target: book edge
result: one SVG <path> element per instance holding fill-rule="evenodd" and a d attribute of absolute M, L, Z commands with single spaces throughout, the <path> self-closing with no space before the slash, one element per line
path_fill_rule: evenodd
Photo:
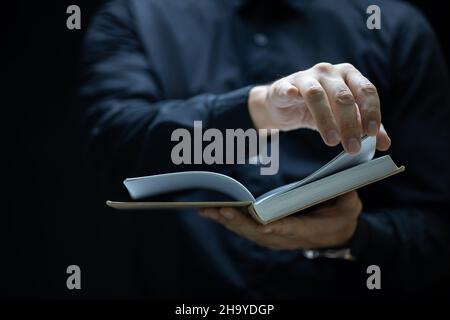
<path fill-rule="evenodd" d="M 185 201 L 181 202 L 173 201 L 164 202 L 142 201 L 117 201 L 107 200 L 106 205 L 112 208 L 120 210 L 140 210 L 163 209 L 190 208 L 196 208 L 219 207 L 244 207 L 252 205 L 252 201 L 191 201 L 193 202 Z"/>
<path fill-rule="evenodd" d="M 384 179 L 402 172 L 405 171 L 405 166 L 400 166 L 395 170 L 386 175 L 359 185 L 355 187 L 333 195 L 329 197 L 325 198 L 303 207 L 299 208 L 296 210 L 268 220 L 263 220 L 258 213 L 256 209 L 253 205 L 251 207 L 253 211 L 251 215 L 258 218 L 256 219 L 263 224 L 267 224 L 277 220 L 281 219 L 297 212 L 299 212 L 316 205 L 332 199 L 349 192 L 355 190 L 359 189 L 363 187 Z"/>

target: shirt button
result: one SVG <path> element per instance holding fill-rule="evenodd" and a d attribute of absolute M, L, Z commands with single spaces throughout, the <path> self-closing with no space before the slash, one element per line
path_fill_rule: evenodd
<path fill-rule="evenodd" d="M 256 45 L 261 46 L 266 46 L 268 43 L 268 37 L 264 34 L 260 33 L 256 33 L 254 36 L 254 41 Z"/>

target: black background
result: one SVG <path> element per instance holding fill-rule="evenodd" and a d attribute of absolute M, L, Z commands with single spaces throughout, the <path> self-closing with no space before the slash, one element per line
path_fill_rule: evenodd
<path fill-rule="evenodd" d="M 81 42 L 90 20 L 101 2 L 97 0 L 83 1 L 14 1 L 12 6 L 2 4 L 2 23 L 6 32 L 2 47 L 7 55 L 3 72 L 7 84 L 2 98 L 3 140 L 4 176 L 2 183 L 5 187 L 3 200 L 7 204 L 1 209 L 0 222 L 1 239 L 0 266 L 0 298 L 96 298 L 88 289 L 73 293 L 65 288 L 66 268 L 69 264 L 92 267 L 98 248 L 98 228 L 104 216 L 108 214 L 93 170 L 85 163 L 82 145 L 83 138 L 80 127 L 80 109 L 76 100 L 77 93 L 79 57 Z M 416 1 L 411 2 L 418 6 L 426 15 L 440 39 L 447 61 L 450 53 L 448 32 L 445 28 L 446 12 L 437 1 Z M 72 4 L 80 5 L 82 12 L 82 30 L 67 30 L 66 25 L 66 8 Z M 105 270 L 88 271 L 82 275 L 85 283 L 98 272 L 109 272 Z M 112 278 L 121 276 L 111 274 Z"/>

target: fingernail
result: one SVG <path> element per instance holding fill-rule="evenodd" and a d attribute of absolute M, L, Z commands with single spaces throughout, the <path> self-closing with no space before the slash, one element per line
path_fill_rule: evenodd
<path fill-rule="evenodd" d="M 336 130 L 331 130 L 327 133 L 326 138 L 329 144 L 335 145 L 339 143 L 339 136 Z"/>
<path fill-rule="evenodd" d="M 234 213 L 232 211 L 223 209 L 220 209 L 220 212 L 223 217 L 228 220 L 230 220 L 234 218 Z"/>
<path fill-rule="evenodd" d="M 273 233 L 271 232 L 274 231 L 270 228 L 265 228 L 261 231 L 265 234 Z"/>
<path fill-rule="evenodd" d="M 348 151 L 351 154 L 355 154 L 359 152 L 361 146 L 360 143 L 359 139 L 354 138 L 350 138 L 348 141 L 347 145 Z"/>
<path fill-rule="evenodd" d="M 377 122 L 372 120 L 373 121 L 369 121 L 367 128 L 368 130 L 368 134 L 372 136 L 373 136 L 377 135 L 379 127 Z"/>

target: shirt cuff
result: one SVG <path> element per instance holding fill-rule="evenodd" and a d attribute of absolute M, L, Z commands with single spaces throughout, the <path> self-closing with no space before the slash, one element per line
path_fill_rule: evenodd
<path fill-rule="evenodd" d="M 241 129 L 245 130 L 251 128 L 255 128 L 249 112 L 248 105 L 249 92 L 253 87 L 252 85 L 223 94 L 217 95 L 212 105 L 212 111 L 210 121 L 210 127 L 220 129 L 218 130 L 231 129 Z"/>

